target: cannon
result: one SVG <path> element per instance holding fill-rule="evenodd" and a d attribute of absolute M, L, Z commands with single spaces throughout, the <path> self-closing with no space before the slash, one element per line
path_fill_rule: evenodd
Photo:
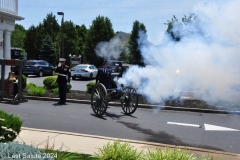
<path fill-rule="evenodd" d="M 102 83 L 97 83 L 94 87 L 91 94 L 91 106 L 93 110 L 93 111 L 97 116 L 101 116 L 106 113 L 108 107 L 108 103 L 111 101 L 116 100 L 114 101 L 119 100 L 123 111 L 126 115 L 130 115 L 134 113 L 136 110 L 138 106 L 138 96 L 136 88 L 132 86 L 117 85 L 115 80 L 121 77 L 126 70 L 130 65 L 126 64 L 121 65 L 123 66 L 119 66 L 119 72 L 115 73 L 111 73 L 111 86 L 108 90 Z"/>

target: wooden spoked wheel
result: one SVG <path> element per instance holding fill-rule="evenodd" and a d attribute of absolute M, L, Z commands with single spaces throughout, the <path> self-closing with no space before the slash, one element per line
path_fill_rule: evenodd
<path fill-rule="evenodd" d="M 125 114 L 129 115 L 133 114 L 136 110 L 138 106 L 138 95 L 135 88 L 129 87 L 127 87 L 123 90 L 124 92 L 121 99 L 121 105 L 123 110 Z"/>
<path fill-rule="evenodd" d="M 91 105 L 94 113 L 98 116 L 102 116 L 106 112 L 108 104 L 108 98 L 107 91 L 104 85 L 100 83 L 99 83 L 95 85 L 92 91 L 91 98 Z"/>

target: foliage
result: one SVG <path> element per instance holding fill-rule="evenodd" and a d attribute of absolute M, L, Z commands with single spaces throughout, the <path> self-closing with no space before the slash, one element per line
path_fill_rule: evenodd
<path fill-rule="evenodd" d="M 58 94 L 59 93 L 58 88 L 55 88 L 52 90 L 54 94 Z"/>
<path fill-rule="evenodd" d="M 96 84 L 95 82 L 90 82 L 86 85 L 87 87 L 87 91 L 86 92 L 91 94 L 93 89 Z"/>
<path fill-rule="evenodd" d="M 58 83 L 57 83 L 56 79 L 51 83 L 50 88 L 51 89 L 53 89 L 58 87 Z"/>
<path fill-rule="evenodd" d="M 57 58 L 55 54 L 55 47 L 54 49 L 53 44 L 50 36 L 48 35 L 47 35 L 42 44 L 42 47 L 40 51 L 40 55 L 39 57 L 40 59 L 48 61 L 51 64 L 56 64 L 57 62 Z"/>
<path fill-rule="evenodd" d="M 103 147 L 104 148 L 98 148 L 98 152 L 94 154 L 96 155 L 95 156 L 101 160 L 141 160 L 143 155 L 142 152 L 138 153 L 136 149 L 135 149 L 127 142 L 121 142 L 119 139 L 118 141 L 114 141 L 111 145 L 109 141 L 106 146 L 105 144 Z"/>
<path fill-rule="evenodd" d="M 42 87 L 36 86 L 38 87 L 32 87 L 27 89 L 27 95 L 32 96 L 44 96 L 46 92 L 46 89 Z"/>
<path fill-rule="evenodd" d="M 24 27 L 22 25 L 16 24 L 15 25 L 15 30 L 12 32 L 11 37 L 11 47 L 23 48 L 24 46 L 24 40 L 26 35 L 26 31 Z"/>
<path fill-rule="evenodd" d="M 27 77 L 24 75 L 22 75 L 22 89 L 25 89 L 27 86 Z"/>
<path fill-rule="evenodd" d="M 77 42 L 78 48 L 79 46 L 78 52 L 82 57 L 82 62 L 83 60 L 84 56 L 83 58 L 85 47 L 86 49 L 86 43 L 85 43 L 87 38 L 88 30 L 85 25 L 80 25 L 82 26 L 76 25 L 76 27 L 78 38 Z"/>
<path fill-rule="evenodd" d="M 67 85 L 67 91 L 69 92 L 71 90 L 72 86 L 70 83 L 68 84 Z"/>
<path fill-rule="evenodd" d="M 49 140 L 47 140 L 47 143 L 45 147 L 45 152 L 50 154 L 57 155 L 57 159 L 56 157 L 55 160 L 98 160 L 92 156 L 87 154 L 83 154 L 77 153 L 68 152 L 68 150 L 63 150 L 63 145 L 58 149 L 54 149 L 54 144 L 51 146 L 50 147 Z"/>
<path fill-rule="evenodd" d="M 28 82 L 30 83 L 27 83 L 27 88 L 37 87 L 38 86 L 34 83 L 32 82 Z"/>
<path fill-rule="evenodd" d="M 22 124 L 23 121 L 17 116 L 15 116 L 11 114 L 10 115 L 5 112 L 1 110 L 0 111 L 0 142 L 6 143 L 5 142 L 13 141 L 17 136 L 20 133 Z"/>
<path fill-rule="evenodd" d="M 144 24 L 139 22 L 140 21 L 135 21 L 133 24 L 133 26 L 130 37 L 128 44 L 128 46 L 130 53 L 130 63 L 135 64 L 144 65 L 143 59 L 139 48 L 140 48 L 139 41 L 138 41 L 140 37 L 140 34 L 146 34 L 146 28 Z"/>
<path fill-rule="evenodd" d="M 193 13 L 189 13 L 191 14 L 187 17 L 186 15 L 180 20 L 174 15 L 172 19 L 167 21 L 167 23 L 163 23 L 168 26 L 167 30 L 166 31 L 169 36 L 175 41 L 179 41 L 183 38 L 188 36 L 189 35 L 197 34 L 202 35 L 203 35 L 201 28 L 201 27 L 199 24 L 199 20 L 197 16 Z"/>
<path fill-rule="evenodd" d="M 86 39 L 86 46 L 84 54 L 84 63 L 88 63 L 92 64 L 96 66 L 100 66 L 103 59 L 97 56 L 95 52 L 95 48 L 99 42 L 108 41 L 110 41 L 114 36 L 114 31 L 112 27 L 112 24 L 109 18 L 101 16 L 99 16 L 94 20 L 93 20 L 92 24 L 90 27 L 87 38 Z"/>
<path fill-rule="evenodd" d="M 7 143 L 0 143 L 0 158 L 3 159 L 9 159 L 10 156 L 12 160 L 13 159 L 28 159 L 45 160 L 53 160 L 53 158 L 47 158 L 47 155 L 42 151 L 38 149 L 31 146 L 25 144 L 21 144 L 16 142 L 11 142 Z M 56 155 L 50 155 L 54 157 L 58 156 Z M 46 155 L 46 159 L 45 157 Z"/>
<path fill-rule="evenodd" d="M 57 87 L 57 85 L 55 86 L 54 82 L 56 82 L 57 76 L 49 76 L 45 78 L 44 77 L 43 83 L 45 88 L 46 87 L 48 89 L 52 89 Z"/>
<path fill-rule="evenodd" d="M 166 148 L 161 150 L 159 149 L 154 150 L 150 151 L 150 149 L 145 155 L 144 159 L 149 160 L 167 160 L 165 159 L 172 160 L 212 160 L 215 158 L 211 157 L 207 157 L 203 156 L 201 157 L 197 157 L 192 154 L 189 154 L 187 150 L 182 150 L 178 148 L 176 148 L 172 150 Z"/>

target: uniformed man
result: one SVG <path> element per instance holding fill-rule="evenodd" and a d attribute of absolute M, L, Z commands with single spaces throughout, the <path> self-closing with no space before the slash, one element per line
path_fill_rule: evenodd
<path fill-rule="evenodd" d="M 65 63 L 66 59 L 62 58 L 60 58 L 59 61 L 58 68 L 57 66 L 56 71 L 58 74 L 57 81 L 58 85 L 59 97 L 60 99 L 58 103 L 56 104 L 63 104 L 63 106 L 66 102 L 66 98 L 67 86 L 70 82 L 71 75 L 71 71 L 69 67 L 70 66 L 65 65 Z"/>
<path fill-rule="evenodd" d="M 98 69 L 98 72 L 96 78 L 96 83 L 102 83 L 105 87 L 107 89 L 111 88 L 111 69 L 107 68 L 107 63 L 104 61 L 101 68 Z"/>

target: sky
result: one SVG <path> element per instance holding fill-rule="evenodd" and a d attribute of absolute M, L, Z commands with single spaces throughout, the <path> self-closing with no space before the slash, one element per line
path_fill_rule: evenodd
<path fill-rule="evenodd" d="M 199 3 L 204 2 L 204 0 L 181 0 L 181 2 L 174 0 L 123 0 L 119 1 L 113 0 L 47 0 L 19 0 L 18 15 L 26 19 L 17 22 L 17 24 L 21 24 L 27 29 L 32 25 L 36 26 L 45 19 L 47 14 L 52 12 L 56 17 L 60 25 L 62 15 L 57 15 L 57 12 L 64 12 L 64 20 L 69 21 L 71 20 L 74 24 L 79 25 L 85 24 L 88 29 L 92 22 L 97 16 L 101 16 L 108 17 L 111 21 L 115 32 L 120 31 L 130 33 L 132 29 L 133 22 L 137 20 L 145 25 L 147 30 L 148 40 L 154 44 L 160 44 L 167 27 L 167 26 L 163 24 L 170 20 L 175 14 L 180 20 L 184 15 L 188 15 L 193 12 L 193 8 Z"/>

